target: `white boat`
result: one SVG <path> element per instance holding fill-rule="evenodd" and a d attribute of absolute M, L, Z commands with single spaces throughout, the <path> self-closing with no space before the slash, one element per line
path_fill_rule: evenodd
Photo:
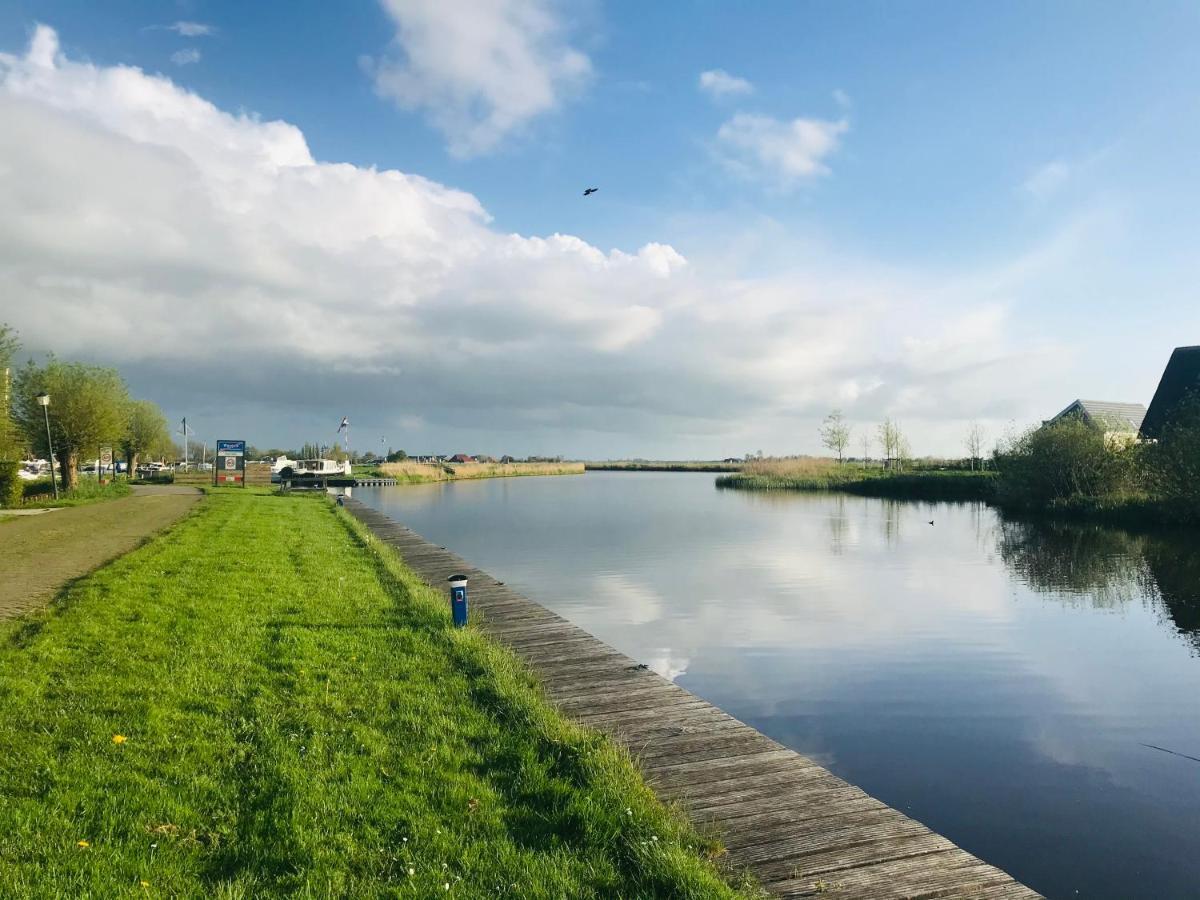
<path fill-rule="evenodd" d="M 326 459 L 307 459 L 291 461 L 279 470 L 279 479 L 298 478 L 344 477 L 351 475 L 351 465 L 348 461 L 342 462 Z"/>

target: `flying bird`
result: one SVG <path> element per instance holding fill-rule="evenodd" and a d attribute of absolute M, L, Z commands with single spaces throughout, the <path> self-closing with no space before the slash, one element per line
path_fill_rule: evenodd
<path fill-rule="evenodd" d="M 583 192 L 583 196 L 587 196 L 598 191 L 598 188 L 593 187 L 589 187 Z"/>

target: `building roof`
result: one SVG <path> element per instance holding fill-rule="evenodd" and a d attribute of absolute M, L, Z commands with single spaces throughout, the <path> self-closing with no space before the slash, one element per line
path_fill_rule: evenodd
<path fill-rule="evenodd" d="M 1074 401 L 1049 421 L 1054 422 L 1072 415 L 1081 415 L 1085 421 L 1109 431 L 1126 431 L 1137 432 L 1141 429 L 1143 420 L 1147 413 L 1147 409 L 1143 404 L 1118 402 L 1085 400 L 1080 399 Z"/>
<path fill-rule="evenodd" d="M 1144 437 L 1157 439 L 1179 403 L 1191 391 L 1200 391 L 1200 346 L 1176 347 L 1168 362 L 1141 427 L 1141 432 Z"/>

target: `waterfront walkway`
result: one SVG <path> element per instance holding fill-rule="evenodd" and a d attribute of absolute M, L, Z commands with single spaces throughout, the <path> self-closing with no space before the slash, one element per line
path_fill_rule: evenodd
<path fill-rule="evenodd" d="M 844 900 L 971 898 L 1026 900 L 1040 895 L 916 822 L 651 671 L 548 610 L 497 582 L 495 578 L 356 500 L 347 500 L 346 508 L 383 541 L 396 549 L 410 568 L 432 585 L 443 589 L 450 574 L 468 576 L 472 620 L 520 655 L 540 678 L 550 698 L 567 715 L 621 742 L 638 760 L 648 782 L 665 801 L 678 802 L 697 827 L 718 834 L 732 866 L 749 869 L 771 893 L 785 897 L 828 897 Z"/>
<path fill-rule="evenodd" d="M 16 615 L 47 602 L 66 584 L 134 548 L 187 513 L 202 495 L 195 488 L 165 485 L 161 486 L 134 486 L 132 496 L 74 507 L 55 509 L 49 514 L 6 517 L 9 521 L 0 522 L 0 570 L 5 574 L 0 580 L 0 618 Z"/>

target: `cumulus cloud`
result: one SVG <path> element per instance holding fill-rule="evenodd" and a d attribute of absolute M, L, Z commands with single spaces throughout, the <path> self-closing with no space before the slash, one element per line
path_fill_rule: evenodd
<path fill-rule="evenodd" d="M 717 99 L 729 96 L 747 95 L 753 92 L 753 85 L 748 80 L 732 75 L 720 69 L 703 71 L 699 77 L 699 88 Z"/>
<path fill-rule="evenodd" d="M 501 141 L 539 116 L 554 110 L 578 91 L 591 72 L 588 56 L 569 45 L 565 27 L 548 0 L 495 0 L 474 4 L 467 15 L 459 5 L 438 0 L 382 0 L 384 9 L 397 27 L 392 53 L 379 60 L 364 60 L 379 93 L 408 110 L 423 110 L 431 124 L 445 135 L 451 153 L 462 158 L 494 151 Z"/>
<path fill-rule="evenodd" d="M 845 119 L 835 121 L 801 118 L 785 121 L 764 115 L 739 113 L 723 124 L 718 131 L 718 143 L 727 154 L 726 161 L 734 169 L 745 174 L 764 177 L 786 187 L 798 181 L 829 174 L 825 161 L 838 147 L 841 137 L 850 127 Z"/>
<path fill-rule="evenodd" d="M 179 66 L 183 66 L 199 62 L 202 57 L 200 51 L 193 48 L 187 48 L 174 52 L 170 57 L 172 62 Z"/>
<path fill-rule="evenodd" d="M 251 440 L 298 443 L 312 436 L 303 423 L 349 414 L 356 423 L 419 427 L 425 437 L 394 442 L 436 450 L 433 436 L 479 437 L 472 448 L 606 453 L 611 448 L 675 447 L 675 452 L 735 452 L 783 422 L 801 450 L 814 440 L 802 422 L 850 396 L 855 417 L 902 409 L 908 424 L 1011 410 L 1055 350 L 1014 340 L 1008 306 L 1012 282 L 953 284 L 883 270 L 863 262 L 811 265 L 769 277 L 712 277 L 666 242 L 606 251 L 572 235 L 525 236 L 497 230 L 475 196 L 413 174 L 316 160 L 295 125 L 222 110 L 164 77 L 126 66 L 100 66 L 64 57 L 52 29 L 39 26 L 24 54 L 0 54 L 0 316 L 18 328 L 28 347 L 118 365 L 142 395 L 224 421 L 243 414 Z M 983 299 L 992 304 L 983 318 L 969 314 Z"/>

